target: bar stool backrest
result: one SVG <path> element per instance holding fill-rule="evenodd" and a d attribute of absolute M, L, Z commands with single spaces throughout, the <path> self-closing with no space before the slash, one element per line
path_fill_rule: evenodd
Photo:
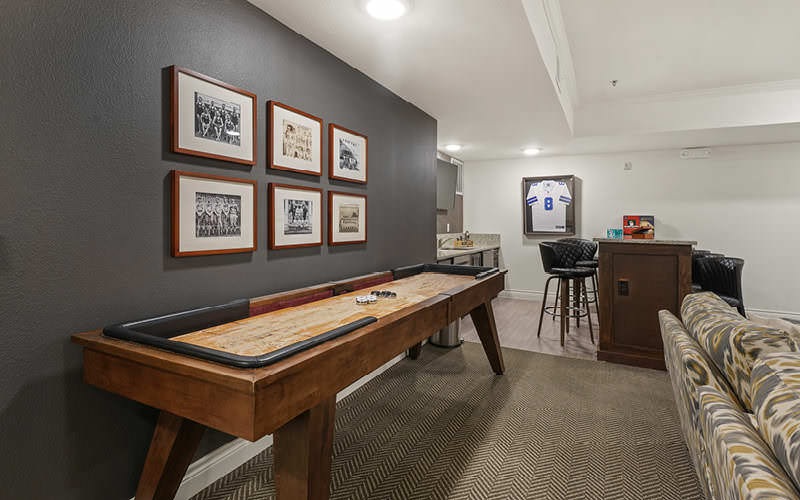
<path fill-rule="evenodd" d="M 710 258 L 699 259 L 698 264 L 700 269 L 701 283 L 703 289 L 734 298 L 743 303 L 742 288 L 742 280 L 741 280 L 744 263 L 743 259 L 731 257 L 708 257 Z"/>
<path fill-rule="evenodd" d="M 541 242 L 539 246 L 541 257 L 542 262 L 545 273 L 551 274 L 554 267 L 558 267 L 558 262 L 557 253 L 555 247 L 549 242 Z"/>
<path fill-rule="evenodd" d="M 597 251 L 598 245 L 596 242 L 587 239 L 575 238 L 564 238 L 557 240 L 560 243 L 568 243 L 576 245 L 581 249 L 582 255 L 576 260 L 587 261 L 593 260 Z"/>
<path fill-rule="evenodd" d="M 692 258 L 692 282 L 700 285 L 703 290 L 710 290 L 708 280 L 708 275 L 701 266 L 701 261 L 712 258 L 724 258 L 723 254 L 707 252 L 701 253 L 693 253 Z"/>

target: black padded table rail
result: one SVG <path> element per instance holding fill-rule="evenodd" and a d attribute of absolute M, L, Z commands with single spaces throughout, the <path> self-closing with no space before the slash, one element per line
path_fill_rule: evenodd
<path fill-rule="evenodd" d="M 377 318 L 368 316 L 311 338 L 292 344 L 259 356 L 243 356 L 170 339 L 184 334 L 249 317 L 249 299 L 240 299 L 230 303 L 179 312 L 167 315 L 112 325 L 103 329 L 103 333 L 107 336 L 139 343 L 182 354 L 241 368 L 256 368 L 270 365 L 287 357 L 348 333 L 375 322 Z"/>
<path fill-rule="evenodd" d="M 171 339 L 181 335 L 248 318 L 250 303 L 249 299 L 240 299 L 224 304 L 183 311 L 161 316 L 116 324 L 105 327 L 102 332 L 106 336 L 131 341 L 173 352 L 241 368 L 257 368 L 272 364 L 304 350 L 308 349 L 356 330 L 377 321 L 375 316 L 367 316 L 329 331 L 261 355 L 253 356 L 240 355 Z M 392 271 L 394 281 L 426 272 L 430 272 L 472 276 L 476 279 L 481 279 L 499 272 L 498 268 L 434 264 L 420 264 L 398 268 Z"/>
<path fill-rule="evenodd" d="M 481 279 L 497 273 L 499 269 L 494 267 L 466 266 L 443 264 L 418 264 L 397 268 L 392 270 L 394 280 L 398 280 L 419 274 L 425 272 L 431 272 L 469 276 L 473 276 L 477 279 Z"/>

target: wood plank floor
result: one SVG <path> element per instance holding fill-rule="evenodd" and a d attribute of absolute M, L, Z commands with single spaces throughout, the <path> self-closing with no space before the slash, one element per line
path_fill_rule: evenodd
<path fill-rule="evenodd" d="M 585 318 L 581 318 L 581 326 L 576 329 L 574 319 L 570 324 L 570 330 L 565 339 L 565 347 L 560 346 L 559 333 L 559 321 L 545 314 L 540 338 L 536 337 L 541 301 L 512 299 L 499 297 L 493 301 L 495 317 L 501 346 L 580 359 L 596 359 L 599 328 L 593 305 L 591 305 L 595 344 L 591 344 L 589 330 Z M 469 316 L 461 320 L 461 335 L 464 341 L 479 342 L 474 326 Z"/>

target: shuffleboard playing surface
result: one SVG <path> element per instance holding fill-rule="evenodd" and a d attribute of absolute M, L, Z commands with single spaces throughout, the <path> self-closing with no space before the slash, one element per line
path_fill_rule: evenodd
<path fill-rule="evenodd" d="M 172 340 L 243 356 L 260 356 L 322 334 L 367 316 L 380 318 L 475 280 L 473 276 L 427 272 L 380 285 L 374 289 L 393 291 L 397 294 L 397 298 L 380 298 L 377 303 L 366 305 L 355 304 L 355 296 L 369 294 L 371 289 L 361 290 L 298 306 L 275 311 L 174 337 Z"/>

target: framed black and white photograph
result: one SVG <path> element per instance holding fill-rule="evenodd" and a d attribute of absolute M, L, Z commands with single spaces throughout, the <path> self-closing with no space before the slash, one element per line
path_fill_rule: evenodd
<path fill-rule="evenodd" d="M 305 247 L 322 245 L 322 190 L 318 188 L 306 187 L 282 184 L 269 183 L 269 219 L 271 227 L 269 234 L 269 249 L 275 249 Z"/>
<path fill-rule="evenodd" d="M 171 66 L 171 105 L 172 151 L 180 153 L 250 165 L 256 164 L 256 95 L 202 74 L 181 67 Z"/>
<path fill-rule="evenodd" d="M 322 131 L 323 123 L 321 119 L 310 114 L 276 101 L 268 101 L 269 125 L 268 139 L 269 159 L 269 166 L 274 169 L 292 171 L 321 176 L 322 172 Z"/>
<path fill-rule="evenodd" d="M 187 256 L 235 253 L 255 251 L 257 244 L 257 181 L 179 171 L 172 171 L 172 255 L 176 257 Z"/>
<path fill-rule="evenodd" d="M 329 126 L 329 178 L 365 184 L 367 180 L 368 154 L 368 140 L 366 136 L 332 123 Z"/>
<path fill-rule="evenodd" d="M 579 197 L 575 190 L 579 180 L 573 175 L 558 175 L 553 176 L 527 177 L 523 178 L 523 230 L 525 235 L 552 235 L 567 236 L 576 234 L 575 206 Z"/>
<path fill-rule="evenodd" d="M 328 194 L 328 245 L 339 245 L 365 243 L 367 239 L 367 196 L 331 191 Z"/>

